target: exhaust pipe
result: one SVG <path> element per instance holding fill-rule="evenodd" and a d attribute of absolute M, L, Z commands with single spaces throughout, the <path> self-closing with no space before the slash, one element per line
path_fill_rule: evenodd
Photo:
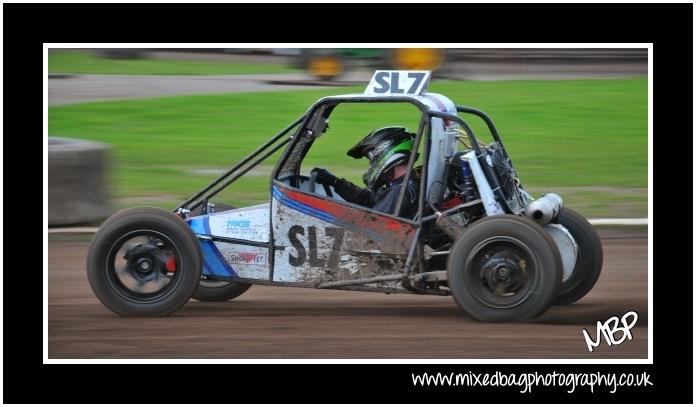
<path fill-rule="evenodd" d="M 563 199 L 557 194 L 553 193 L 549 193 L 530 203 L 525 210 L 525 215 L 539 224 L 543 226 L 547 224 L 559 214 L 563 207 Z"/>

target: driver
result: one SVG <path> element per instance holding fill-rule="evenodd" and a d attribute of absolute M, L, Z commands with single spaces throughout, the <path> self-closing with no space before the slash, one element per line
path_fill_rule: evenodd
<path fill-rule="evenodd" d="M 397 203 L 403 181 L 408 171 L 407 163 L 414 143 L 415 135 L 403 127 L 385 127 L 371 132 L 361 141 L 349 150 L 346 154 L 356 159 L 364 157 L 368 158 L 370 166 L 363 176 L 363 180 L 367 188 L 362 188 L 343 178 L 338 178 L 325 169 L 321 168 L 314 168 L 311 172 L 317 172 L 316 181 L 322 184 L 332 186 L 337 193 L 346 201 L 371 208 L 384 213 L 393 214 Z M 409 218 L 414 216 L 418 208 L 418 197 L 419 182 L 413 172 L 409 179 L 402 207 L 401 216 Z"/>

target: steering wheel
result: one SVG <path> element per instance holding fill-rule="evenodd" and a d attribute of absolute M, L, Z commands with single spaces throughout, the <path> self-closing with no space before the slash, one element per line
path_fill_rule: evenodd
<path fill-rule="evenodd" d="M 313 171 L 310 174 L 308 185 L 309 192 L 314 193 L 316 193 L 316 178 L 319 172 Z M 321 184 L 323 187 L 327 197 L 333 197 L 333 194 L 330 187 L 326 186 L 328 185 Z"/>

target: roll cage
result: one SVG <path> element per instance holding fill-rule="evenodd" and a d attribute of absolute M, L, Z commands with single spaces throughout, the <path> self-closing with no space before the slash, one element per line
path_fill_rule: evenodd
<path fill-rule="evenodd" d="M 466 121 L 458 115 L 433 110 L 421 100 L 421 96 L 375 96 L 358 94 L 325 97 L 315 102 L 308 111 L 245 157 L 233 167 L 179 205 L 174 211 L 182 215 L 201 207 L 201 213 L 207 213 L 208 201 L 277 151 L 288 145 L 273 169 L 269 189 L 269 197 L 271 193 L 270 189 L 280 176 L 292 174 L 299 175 L 300 163 L 317 137 L 326 130 L 327 120 L 337 105 L 344 103 L 408 103 L 417 107 L 421 113 L 421 117 L 413 148 L 408 161 L 408 168 L 413 168 L 421 141 L 425 140 L 424 148 L 423 167 L 420 182 L 418 210 L 413 219 L 400 218 L 407 185 L 412 174 L 409 170 L 405 176 L 394 213 L 387 215 L 412 224 L 417 230 L 408 253 L 405 268 L 407 270 L 413 258 L 424 225 L 434 220 L 437 215 L 432 213 L 437 209 L 426 198 L 428 164 L 431 159 L 431 137 L 430 124 L 432 118 L 439 118 L 457 123 L 464 129 L 469 142 L 498 202 L 506 213 L 514 213 L 504 196 L 497 176 L 491 167 L 487 165 L 485 153 L 479 144 L 473 131 Z M 494 123 L 486 113 L 473 107 L 455 105 L 457 113 L 470 114 L 483 120 L 487 127 L 494 141 L 498 143 L 506 159 L 509 157 Z M 298 156 L 292 156 L 300 142 L 305 142 Z M 372 209 L 348 203 L 363 210 L 372 211 Z"/>

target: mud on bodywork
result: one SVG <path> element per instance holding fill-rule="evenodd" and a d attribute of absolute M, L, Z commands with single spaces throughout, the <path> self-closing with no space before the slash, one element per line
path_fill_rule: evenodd
<path fill-rule="evenodd" d="M 274 241 L 276 246 L 273 277 L 274 281 L 307 283 L 313 285 L 329 282 L 361 279 L 397 273 L 402 271 L 415 230 L 414 226 L 395 218 L 355 208 L 337 201 L 320 198 L 289 188 L 274 185 L 272 209 Z"/>

